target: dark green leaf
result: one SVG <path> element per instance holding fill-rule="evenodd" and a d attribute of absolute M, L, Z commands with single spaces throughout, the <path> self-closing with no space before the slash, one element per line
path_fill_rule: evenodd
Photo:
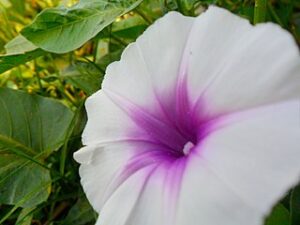
<path fill-rule="evenodd" d="M 65 225 L 79 225 L 94 224 L 95 222 L 95 213 L 86 198 L 80 198 L 77 202 L 70 210 L 67 216 L 63 222 L 60 224 Z"/>
<path fill-rule="evenodd" d="M 26 207 L 30 207 L 35 205 L 47 199 L 50 189 L 49 185 L 45 187 L 38 190 L 34 190 L 46 183 L 51 181 L 50 175 L 48 170 L 30 161 L 12 154 L 11 155 L 8 150 L 5 154 L 0 152 L 1 159 L 0 157 L 0 202 L 7 204 L 15 204 L 21 201 L 21 206 Z M 0 148 L 5 149 L 2 145 Z"/>
<path fill-rule="evenodd" d="M 50 174 L 43 161 L 51 153 L 62 145 L 68 128 L 73 117 L 73 112 L 57 101 L 35 95 L 30 95 L 24 92 L 4 88 L 0 88 L 0 183 L 0 203 L 11 204 L 19 203 L 22 207 L 31 207 L 47 199 L 49 192 L 50 185 L 42 185 L 51 182 Z M 26 201 L 20 203 L 25 197 Z"/>
<path fill-rule="evenodd" d="M 59 7 L 45 10 L 37 16 L 33 23 L 25 28 L 22 33 L 26 38 L 37 46 L 47 51 L 58 53 L 63 53 L 71 51 L 79 47 L 95 36 L 104 28 L 113 22 L 118 16 L 122 15 L 136 7 L 142 0 L 130 0 L 126 1 L 116 0 L 109 1 L 101 0 L 81 0 L 78 4 L 70 8 L 63 7 Z"/>
<path fill-rule="evenodd" d="M 146 25 L 135 25 L 137 26 L 130 27 L 125 29 L 119 30 L 113 33 L 117 36 L 123 38 L 133 39 L 134 40 L 144 32 L 147 27 Z"/>

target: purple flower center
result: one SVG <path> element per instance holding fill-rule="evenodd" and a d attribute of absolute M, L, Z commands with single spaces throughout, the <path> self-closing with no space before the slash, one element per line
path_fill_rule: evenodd
<path fill-rule="evenodd" d="M 157 147 L 156 151 L 161 152 L 162 155 L 167 156 L 166 158 L 170 158 L 175 159 L 187 156 L 193 149 L 197 145 L 201 138 L 198 134 L 202 133 L 202 126 L 197 124 L 197 123 L 189 111 L 183 111 L 179 113 L 172 114 L 168 114 L 163 117 L 156 115 L 151 115 L 143 110 L 137 109 L 133 109 L 134 113 L 132 116 L 133 120 L 138 124 L 139 128 L 144 131 L 146 135 L 145 139 L 152 143 Z M 168 112 L 174 112 L 174 108 L 173 110 Z M 153 148 L 152 144 L 150 148 Z M 147 145 L 144 147 L 147 148 Z"/>
<path fill-rule="evenodd" d="M 138 160 L 146 162 L 155 162 L 160 163 L 172 161 L 182 158 L 186 158 L 193 152 L 195 148 L 199 148 L 199 144 L 211 130 L 211 120 L 205 117 L 202 109 L 204 109 L 205 105 L 203 100 L 199 98 L 196 103 L 192 104 L 188 96 L 186 81 L 180 81 L 175 89 L 169 92 L 175 94 L 172 96 L 156 96 L 157 102 L 154 106 L 149 105 L 148 107 L 156 110 L 151 113 L 146 109 L 136 105 L 129 100 L 112 92 L 107 91 L 108 96 L 123 110 L 128 114 L 138 127 L 137 130 L 132 130 L 128 131 L 130 137 L 134 137 L 133 140 L 141 140 L 145 141 L 145 146 L 141 149 L 136 149 L 137 152 L 134 158 L 138 158 L 139 154 L 145 156 Z M 140 133 L 144 133 L 141 138 Z"/>

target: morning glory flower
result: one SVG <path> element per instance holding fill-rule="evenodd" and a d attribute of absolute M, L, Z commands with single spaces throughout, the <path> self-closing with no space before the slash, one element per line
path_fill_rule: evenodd
<path fill-rule="evenodd" d="M 87 99 L 86 105 L 88 121 L 83 134 L 84 147 L 75 153 L 74 157 L 81 164 L 80 169 L 81 182 L 87 196 L 96 211 L 100 212 L 97 225 L 261 225 L 274 204 L 294 185 L 299 181 L 300 173 L 300 103 L 300 60 L 298 48 L 290 34 L 276 25 L 270 23 L 253 26 L 246 20 L 218 7 L 211 7 L 197 18 L 186 17 L 176 12 L 170 12 L 147 29 L 137 40 L 125 49 L 120 60 L 109 65 L 102 85 L 102 89 Z"/>

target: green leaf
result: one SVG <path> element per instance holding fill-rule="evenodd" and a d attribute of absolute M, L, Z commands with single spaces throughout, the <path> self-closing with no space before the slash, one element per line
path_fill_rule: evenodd
<path fill-rule="evenodd" d="M 77 63 L 67 69 L 61 73 L 62 76 L 74 86 L 81 89 L 82 90 L 88 95 L 90 95 L 100 89 L 101 79 L 103 75 L 96 66 L 91 63 L 81 62 L 77 62 Z"/>
<path fill-rule="evenodd" d="M 104 28 L 113 22 L 118 17 L 128 12 L 137 6 L 142 0 L 129 0 L 125 1 L 117 0 L 81 0 L 78 4 L 70 8 L 67 8 L 63 6 L 42 11 L 36 18 L 31 25 L 24 28 L 21 33 L 30 41 L 37 46 L 47 51 L 58 53 L 65 53 L 76 49 L 95 36 Z"/>
<path fill-rule="evenodd" d="M 21 35 L 19 35 L 13 39 L 5 45 L 6 53 L 6 55 L 0 56 L 0 74 L 15 67 L 25 63 L 45 54 L 46 52 L 38 48 L 24 37 Z"/>
<path fill-rule="evenodd" d="M 266 220 L 265 225 L 290 225 L 289 220 L 289 211 L 281 204 L 277 204 L 273 209 L 272 213 L 268 216 Z"/>
<path fill-rule="evenodd" d="M 7 153 L 1 153 L 0 166 L 0 201 L 1 203 L 14 205 L 21 201 L 21 207 L 31 207 L 36 205 L 47 199 L 49 194 L 50 187 L 49 185 L 36 191 L 35 189 L 45 183 L 51 181 L 50 175 L 48 170 L 38 165 L 27 160 L 12 154 Z M 28 197 L 27 201 L 27 195 L 31 195 Z M 30 193 L 33 191 L 34 189 L 34 193 Z M 26 200 L 23 201 L 24 197 Z"/>
<path fill-rule="evenodd" d="M 12 55 L 25 54 L 26 52 L 30 52 L 36 50 L 37 48 L 36 46 L 29 41 L 24 37 L 21 35 L 19 35 L 5 45 L 6 53 L 6 55 Z"/>
<path fill-rule="evenodd" d="M 300 185 L 297 186 L 297 187 L 293 189 L 290 200 L 290 204 L 291 218 L 291 225 L 299 225 L 300 223 Z"/>
<path fill-rule="evenodd" d="M 40 49 L 35 50 L 30 52 L 26 52 L 25 54 L 12 55 L 8 55 L 0 56 L 0 74 L 15 67 L 25 63 L 32 60 L 45 54 L 45 52 Z"/>
<path fill-rule="evenodd" d="M 86 198 L 80 198 L 76 203 L 70 210 L 67 216 L 63 222 L 60 224 L 67 225 L 79 225 L 94 224 L 95 222 L 95 213 Z"/>
<path fill-rule="evenodd" d="M 23 209 L 22 209 L 17 219 L 16 225 L 31 225 L 32 223 L 31 224 L 33 216 L 33 214 L 32 213 L 35 208 L 25 208 Z"/>
<path fill-rule="evenodd" d="M 30 95 L 24 92 L 4 88 L 0 88 L 0 181 L 0 203 L 9 204 L 19 204 L 23 207 L 32 207 L 46 200 L 49 194 L 50 186 L 42 184 L 51 183 L 50 173 L 43 160 L 48 157 L 51 153 L 61 147 L 68 129 L 73 117 L 73 112 L 65 106 L 58 102 L 47 98 L 35 95 Z"/>

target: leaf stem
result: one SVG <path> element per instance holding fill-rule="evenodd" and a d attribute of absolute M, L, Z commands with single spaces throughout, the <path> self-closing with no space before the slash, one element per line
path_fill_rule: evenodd
<path fill-rule="evenodd" d="M 76 110 L 73 118 L 68 129 L 68 131 L 65 138 L 63 147 L 62 148 L 60 160 L 60 172 L 61 176 L 63 176 L 65 171 L 65 164 L 67 156 L 68 150 L 68 143 L 75 127 L 83 105 L 83 102 L 81 102 L 81 103 L 77 109 Z"/>
<path fill-rule="evenodd" d="M 34 67 L 36 75 L 37 80 L 38 82 L 39 88 L 41 93 L 43 93 L 43 88 L 40 75 L 38 69 L 37 61 L 35 59 L 34 62 Z"/>
<path fill-rule="evenodd" d="M 267 0 L 255 0 L 254 15 L 254 24 L 260 23 L 265 21 L 266 17 L 267 5 Z"/>
<path fill-rule="evenodd" d="M 97 59 L 98 50 L 99 44 L 99 40 L 98 39 L 94 41 L 93 44 L 93 62 L 95 63 Z"/>

